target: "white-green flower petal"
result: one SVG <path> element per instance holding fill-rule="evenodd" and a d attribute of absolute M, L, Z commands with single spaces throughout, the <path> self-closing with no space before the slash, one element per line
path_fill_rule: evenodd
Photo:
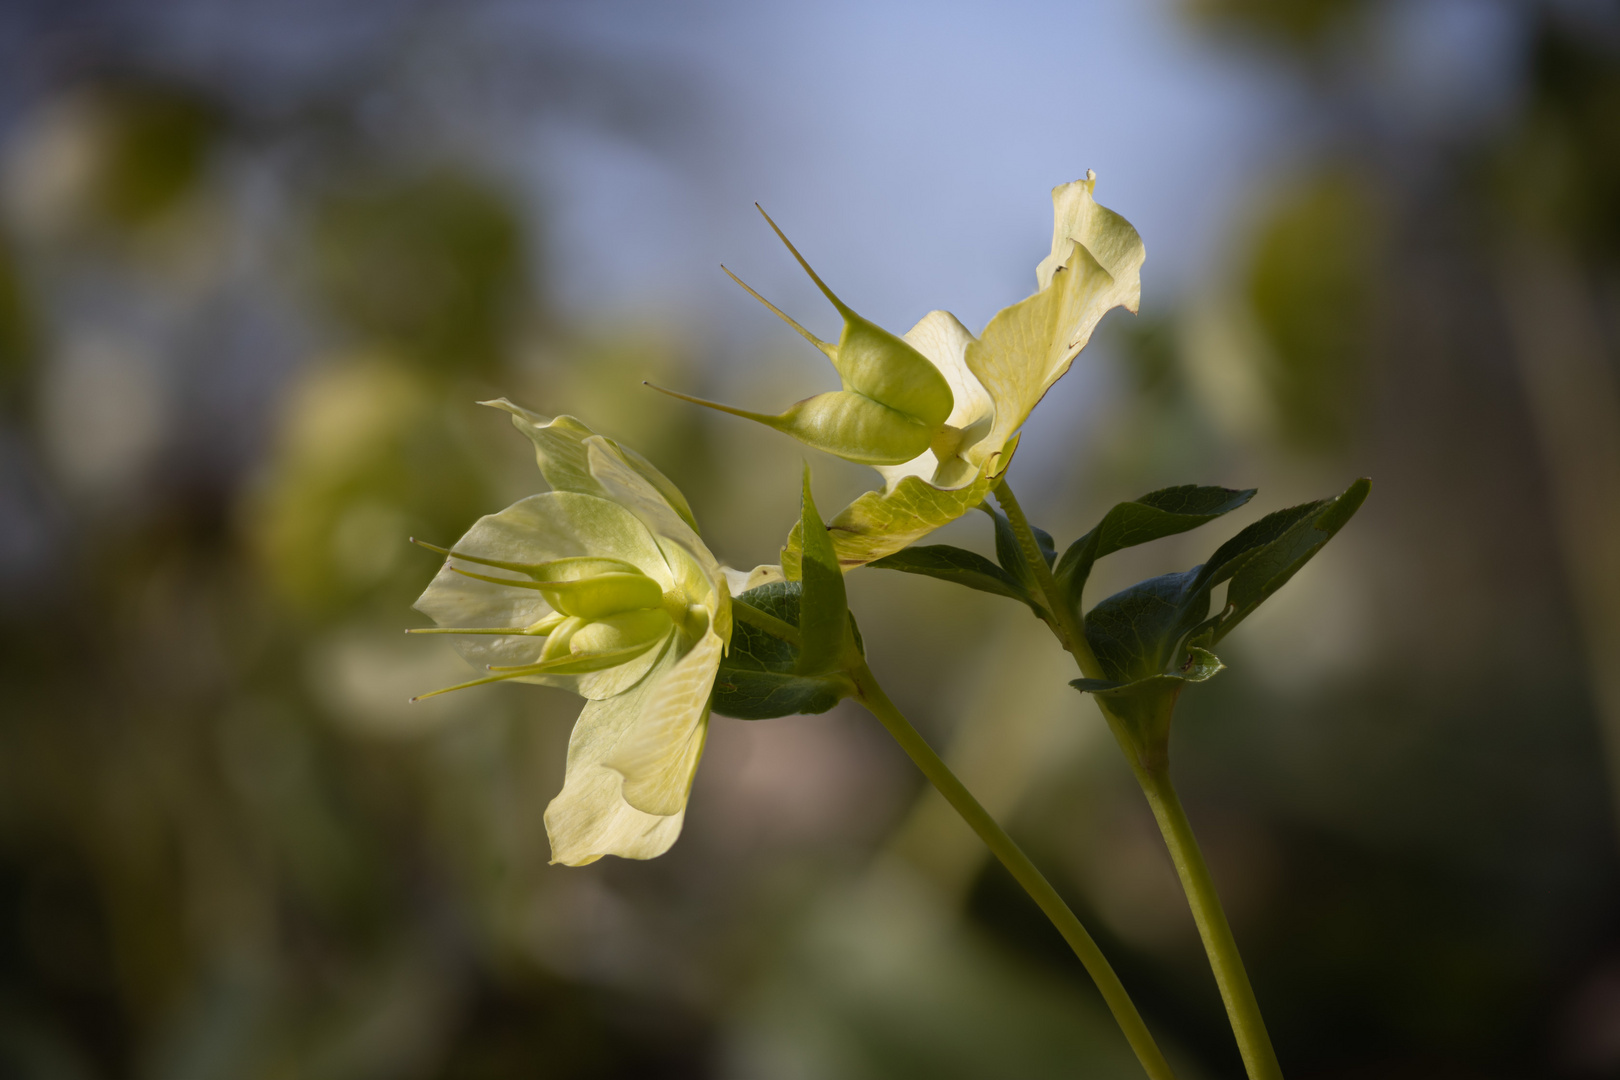
<path fill-rule="evenodd" d="M 585 442 L 593 438 L 601 441 L 631 469 L 641 476 L 694 532 L 698 527 L 686 498 L 671 481 L 639 452 L 597 434 L 576 418 L 564 415 L 551 418 L 527 409 L 503 398 L 479 403 L 510 413 L 516 428 L 527 436 L 535 446 L 537 462 L 544 477 L 553 490 L 602 495 L 600 484 L 592 477 Z"/>
<path fill-rule="evenodd" d="M 602 437 L 607 444 L 622 457 L 626 464 L 646 481 L 668 504 L 696 536 L 698 527 L 695 517 L 683 493 L 659 470 L 639 452 L 630 447 L 609 439 Z"/>
<path fill-rule="evenodd" d="M 749 572 L 727 567 L 722 568 L 730 593 L 734 597 L 761 586 L 786 580 L 782 566 L 778 564 L 761 564 Z"/>
<path fill-rule="evenodd" d="M 511 413 L 514 426 L 529 438 L 534 445 L 539 468 L 548 485 L 555 491 L 568 491 L 599 495 L 600 488 L 590 476 L 584 440 L 596 434 L 575 418 L 567 416 L 547 417 L 517 405 L 504 397 L 479 403 Z"/>
<path fill-rule="evenodd" d="M 603 763 L 623 775 L 623 800 L 644 813 L 666 816 L 683 811 L 706 736 L 711 692 L 725 644 L 717 634 L 710 633 L 669 671 L 660 675 L 658 695 L 632 727 L 626 730 Z"/>
<path fill-rule="evenodd" d="M 1053 189 L 1054 229 L 1052 252 L 1037 266 L 1038 293 L 998 313 L 966 352 L 966 363 L 993 398 L 997 415 L 987 442 L 993 447 L 1016 433 L 1045 393 L 1067 370 L 1105 313 L 1118 305 L 1134 313 L 1140 302 L 1140 268 L 1146 254 L 1138 234 L 1123 218 L 1093 202 L 1094 175 Z"/>
<path fill-rule="evenodd" d="M 1095 172 L 1089 172 L 1084 179 L 1064 184 L 1053 189 L 1054 219 L 1053 239 L 1050 254 L 1037 266 L 1037 290 L 1045 290 L 1059 268 L 1069 261 L 1068 241 L 1072 241 L 1084 247 L 1101 267 L 1130 290 L 1117 301 L 1134 312 L 1140 296 L 1139 270 L 1146 255 L 1139 234 L 1122 216 L 1094 202 Z"/>
<path fill-rule="evenodd" d="M 983 461 L 984 440 L 991 430 L 995 409 L 992 398 L 966 364 L 965 352 L 975 338 L 949 311 L 932 311 L 905 334 L 905 340 L 935 365 L 949 383 L 955 404 L 943 432 L 923 454 L 900 465 L 876 467 L 890 487 L 906 476 L 916 476 L 944 489 L 972 484 Z"/>
<path fill-rule="evenodd" d="M 666 816 L 639 811 L 623 798 L 624 775 L 603 763 L 622 739 L 655 705 L 661 693 L 662 678 L 678 664 L 674 648 L 665 648 L 645 678 L 618 696 L 587 703 L 575 724 L 568 748 L 563 789 L 549 805 L 543 817 L 552 849 L 552 863 L 582 867 L 608 854 L 646 860 L 664 853 L 679 836 L 685 809 Z"/>
<path fill-rule="evenodd" d="M 590 476 L 604 496 L 634 514 L 656 538 L 675 541 L 693 552 L 704 551 L 706 561 L 713 562 L 697 533 L 683 517 L 675 511 L 657 488 L 629 464 L 610 441 L 598 436 L 593 436 L 584 442 Z"/>
<path fill-rule="evenodd" d="M 596 437 L 586 441 L 589 466 L 593 478 L 608 497 L 628 509 L 644 523 L 658 542 L 676 590 L 707 610 L 715 622 L 714 630 L 729 642 L 730 624 L 729 594 L 724 594 L 724 579 L 718 563 L 693 529 L 661 496 L 652 483 L 620 457 L 606 440 Z"/>

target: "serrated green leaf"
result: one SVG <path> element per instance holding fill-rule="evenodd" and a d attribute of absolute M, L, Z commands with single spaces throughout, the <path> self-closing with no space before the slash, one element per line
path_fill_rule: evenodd
<path fill-rule="evenodd" d="M 1108 681 L 1130 683 L 1162 673 L 1183 638 L 1193 647 L 1216 643 L 1300 569 L 1353 515 L 1370 492 L 1370 481 L 1361 478 L 1339 496 L 1278 511 L 1250 525 L 1220 547 L 1206 564 L 1185 572 L 1165 575 L 1138 583 L 1100 602 L 1085 618 L 1085 634 Z M 1211 590 L 1230 579 L 1226 607 L 1214 617 L 1207 619 Z"/>
<path fill-rule="evenodd" d="M 1210 634 L 1209 643 L 1217 642 L 1283 585 L 1331 539 L 1358 510 L 1370 492 L 1370 480 L 1361 477 L 1337 498 L 1308 505 L 1311 511 L 1269 542 L 1246 553 L 1231 574 L 1226 610 Z"/>
<path fill-rule="evenodd" d="M 838 678 L 827 676 L 809 676 L 730 669 L 723 665 L 715 681 L 712 712 L 740 720 L 761 720 L 801 714 L 812 715 L 827 712 L 848 692 Z"/>
<path fill-rule="evenodd" d="M 1128 684 L 1163 673 L 1171 658 L 1171 653 L 1182 637 L 1208 613 L 1208 590 L 1199 588 L 1199 569 L 1163 575 L 1137 583 L 1101 601 L 1086 615 L 1085 635 L 1107 680 Z"/>
<path fill-rule="evenodd" d="M 793 644 L 754 625 L 745 618 L 736 618 L 729 650 L 722 666 L 740 669 L 786 673 L 793 672 L 798 662 L 799 651 Z M 734 605 L 747 605 L 774 617 L 796 629 L 799 625 L 800 598 L 802 585 L 798 582 L 774 582 L 746 591 L 734 599 Z"/>
<path fill-rule="evenodd" d="M 730 651 L 722 662 L 716 680 L 712 707 L 714 712 L 737 719 L 756 720 L 799 714 L 814 714 L 827 711 L 850 691 L 845 680 L 835 675 L 798 675 L 799 651 L 793 645 L 740 618 L 735 622 Z M 800 621 L 801 582 L 774 582 L 742 593 L 734 603 L 750 606 L 797 628 Z"/>
<path fill-rule="evenodd" d="M 981 591 L 1014 599 L 1027 604 L 1032 604 L 1029 592 L 1016 578 L 990 560 L 974 552 L 948 545 L 929 545 L 909 548 L 869 564 L 875 568 L 890 569 L 937 578 Z"/>
<path fill-rule="evenodd" d="M 1191 530 L 1244 505 L 1254 496 L 1255 489 L 1241 490 L 1192 485 L 1182 485 L 1156 491 L 1113 507 L 1098 525 L 1071 545 L 1057 565 L 1056 577 L 1066 599 L 1072 606 L 1080 603 L 1085 583 L 1096 560 L 1116 551 Z"/>
<path fill-rule="evenodd" d="M 1311 518 L 1329 505 L 1332 500 L 1318 500 L 1274 512 L 1247 527 L 1221 546 L 1204 565 L 1204 574 L 1211 585 L 1217 585 L 1229 579 L 1251 558 L 1261 550 L 1284 536 L 1302 522 Z"/>
<path fill-rule="evenodd" d="M 837 670 L 842 666 L 849 637 L 849 622 L 845 584 L 833 543 L 817 512 L 810 483 L 810 471 L 807 464 L 803 473 L 801 531 L 803 545 L 801 575 L 802 587 L 800 626 L 802 639 L 798 674 L 821 674 Z"/>

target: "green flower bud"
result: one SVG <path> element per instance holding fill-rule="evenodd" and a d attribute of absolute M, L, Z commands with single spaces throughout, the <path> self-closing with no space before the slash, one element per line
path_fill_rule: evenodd
<path fill-rule="evenodd" d="M 829 289 L 771 219 L 760 209 L 771 227 L 845 321 L 836 347 L 820 340 L 722 266 L 727 275 L 827 356 L 841 377 L 842 389 L 805 399 L 776 415 L 757 413 L 654 387 L 671 396 L 755 421 L 785 433 L 810 446 L 860 464 L 895 465 L 916 459 L 946 432 L 955 401 L 950 384 L 936 366 L 912 345 L 854 312 Z"/>

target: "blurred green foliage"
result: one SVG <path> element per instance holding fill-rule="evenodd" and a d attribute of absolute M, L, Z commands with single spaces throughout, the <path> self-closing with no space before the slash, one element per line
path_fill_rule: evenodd
<path fill-rule="evenodd" d="M 1234 28 L 1270 41 L 1285 51 L 1299 50 L 1312 51 L 1326 43 L 1327 39 L 1347 21 L 1362 13 L 1366 6 L 1365 0 L 1184 0 L 1184 7 L 1192 18 L 1220 29 Z"/>
<path fill-rule="evenodd" d="M 1599 34 L 1582 34 L 1579 29 L 1551 20 L 1538 25 L 1529 51 L 1530 81 L 1522 118 L 1498 144 L 1489 148 L 1494 156 L 1490 199 L 1523 225 L 1573 244 L 1589 255 L 1612 260 L 1620 249 L 1620 128 L 1614 121 L 1620 114 L 1620 73 L 1614 62 L 1614 46 Z"/>
<path fill-rule="evenodd" d="M 511 202 L 488 184 L 445 169 L 420 176 L 379 176 L 377 182 L 334 192 L 321 201 L 313 216 L 312 294 L 340 324 L 361 337 L 390 345 L 404 358 L 444 374 L 456 371 L 488 377 L 496 371 L 520 304 L 533 294 L 522 222 Z"/>
<path fill-rule="evenodd" d="M 417 367 L 385 349 L 368 355 L 334 358 L 300 382 L 289 401 L 275 457 L 249 515 L 249 527 L 276 588 L 305 610 L 338 616 L 366 607 L 382 618 L 397 619 L 416 594 L 421 563 L 404 543 L 407 537 L 451 539 L 496 502 L 492 485 L 477 458 L 482 449 L 459 440 L 445 381 L 423 376 Z"/>
<path fill-rule="evenodd" d="M 8 407 L 15 407 L 24 387 L 31 363 L 33 329 L 24 282 L 16 262 L 16 257 L 8 237 L 0 232 L 0 401 Z"/>
<path fill-rule="evenodd" d="M 1319 449 L 1339 444 L 1350 431 L 1371 330 L 1378 264 L 1376 245 L 1380 219 L 1353 175 L 1340 168 L 1309 178 L 1271 200 L 1253 238 L 1254 249 L 1246 281 L 1246 296 L 1270 355 L 1264 374 L 1284 436 L 1297 445 Z"/>
<path fill-rule="evenodd" d="M 91 205 L 88 209 L 115 228 L 136 228 L 160 218 L 196 191 L 223 128 L 221 110 L 201 94 L 170 85 L 133 81 L 100 87 L 88 103 L 98 128 Z"/>

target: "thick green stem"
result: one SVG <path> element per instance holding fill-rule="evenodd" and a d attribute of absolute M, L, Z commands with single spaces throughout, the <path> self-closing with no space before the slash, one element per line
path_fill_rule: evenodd
<path fill-rule="evenodd" d="M 1099 702 L 1153 811 L 1171 855 L 1202 940 L 1250 1080 L 1281 1080 L 1282 1074 L 1253 991 L 1210 874 L 1168 773 L 1168 712 L 1151 734 L 1142 728 L 1140 716 L 1133 721 L 1114 714 Z M 1063 600 L 1027 520 L 1003 476 L 993 491 L 1010 523 L 1049 614 L 1047 620 L 1064 647 L 1073 655 L 1083 675 L 1089 678 L 1105 677 L 1085 637 L 1082 619 Z M 1144 744 L 1145 733 L 1153 745 Z M 1164 707 L 1173 708 L 1173 697 Z"/>
<path fill-rule="evenodd" d="M 1217 983 L 1249 1080 L 1281 1080 L 1282 1072 L 1234 938 L 1211 875 L 1165 765 L 1154 768 L 1136 767 L 1135 771 L 1169 849 Z"/>
<path fill-rule="evenodd" d="M 1173 1073 L 1119 979 L 1093 939 L 1053 887 L 1018 846 L 980 804 L 891 701 L 863 662 L 851 672 L 858 699 L 884 726 L 932 784 L 966 822 L 1053 923 L 1090 974 L 1148 1076 L 1154 1080 L 1173 1080 Z"/>
<path fill-rule="evenodd" d="M 1042 603 L 1047 611 L 1046 620 L 1065 649 L 1074 656 L 1083 674 L 1089 678 L 1101 678 L 1101 672 L 1078 617 L 1060 597 L 1055 578 L 1043 555 L 1029 523 L 1004 477 L 994 487 L 994 495 L 1006 514 L 1024 559 L 1036 582 Z"/>

